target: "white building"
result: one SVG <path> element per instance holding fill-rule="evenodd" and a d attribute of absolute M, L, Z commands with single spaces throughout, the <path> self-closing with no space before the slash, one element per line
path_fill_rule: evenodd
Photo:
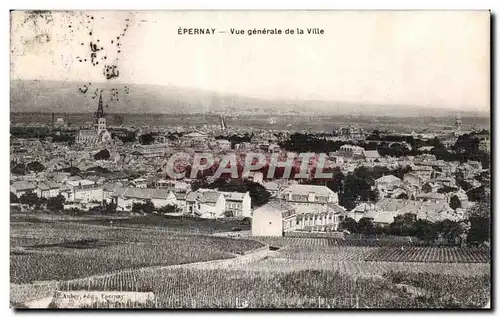
<path fill-rule="evenodd" d="M 143 204 L 149 201 L 153 203 L 154 207 L 159 209 L 168 205 L 173 205 L 177 206 L 177 200 L 175 196 L 172 191 L 167 190 L 163 189 L 146 189 L 130 187 L 124 188 L 116 189 L 111 196 L 116 202 L 118 211 L 132 211 L 134 203 L 139 203 Z"/>
<path fill-rule="evenodd" d="M 380 197 L 389 197 L 391 196 L 393 191 L 402 185 L 403 183 L 401 179 L 393 175 L 386 175 L 375 180 L 375 186 L 378 190 L 380 194 Z"/>
<path fill-rule="evenodd" d="M 281 193 L 281 198 L 287 202 L 296 206 L 298 214 L 314 212 L 325 212 L 328 204 L 334 204 L 338 203 L 338 194 L 334 192 L 325 186 L 297 184 L 293 184 L 286 189 Z"/>
<path fill-rule="evenodd" d="M 35 192 L 36 187 L 35 184 L 25 181 L 16 181 L 12 183 L 10 187 L 10 191 L 12 192 L 19 198 L 24 194 Z"/>
<path fill-rule="evenodd" d="M 283 232 L 295 230 L 296 226 L 296 216 L 295 207 L 292 205 L 280 200 L 271 200 L 266 204 L 256 209 L 253 213 L 251 229 L 252 236 L 283 236 Z"/>
<path fill-rule="evenodd" d="M 251 198 L 248 192 L 244 193 L 232 192 L 221 192 L 225 197 L 225 212 L 227 215 L 232 214 L 232 217 L 244 218 L 245 217 L 251 217 Z"/>
<path fill-rule="evenodd" d="M 221 193 L 217 191 L 210 189 L 198 189 L 197 191 L 189 193 L 186 198 L 186 208 L 185 212 L 189 214 L 194 216 L 198 216 L 202 218 L 220 218 L 225 217 L 224 212 L 225 212 L 226 202 L 225 196 Z"/>
<path fill-rule="evenodd" d="M 67 200 L 73 202 L 89 203 L 90 202 L 102 202 L 104 198 L 103 191 L 103 186 L 95 184 L 95 182 L 88 180 L 79 180 L 67 181 L 66 184 L 70 191 L 69 191 Z"/>
<path fill-rule="evenodd" d="M 60 192 L 62 184 L 54 182 L 39 182 L 36 187 L 35 191 L 38 197 L 43 198 L 47 198 L 45 199 L 56 197 L 60 194 Z"/>

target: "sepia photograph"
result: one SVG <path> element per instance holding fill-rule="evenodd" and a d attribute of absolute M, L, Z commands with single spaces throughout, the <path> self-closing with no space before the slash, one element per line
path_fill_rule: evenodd
<path fill-rule="evenodd" d="M 218 10 L 98 10 L 11 10 L 10 15 L 10 254 L 10 309 L 62 309 L 212 309 L 417 310 L 492 310 L 491 133 L 491 11 L 466 11 Z"/>

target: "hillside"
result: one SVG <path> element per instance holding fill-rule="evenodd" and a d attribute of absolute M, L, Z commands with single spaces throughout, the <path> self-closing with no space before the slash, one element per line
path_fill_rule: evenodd
<path fill-rule="evenodd" d="M 490 116 L 487 114 L 457 110 L 435 109 L 423 107 L 399 105 L 363 105 L 350 103 L 329 101 L 269 100 L 249 97 L 168 86 L 146 85 L 129 85 L 106 83 L 82 83 L 70 82 L 11 80 L 11 111 L 16 112 L 94 112 L 97 104 L 96 90 L 103 90 L 104 104 L 108 106 L 105 111 L 109 113 L 163 113 L 167 114 L 180 113 L 197 113 L 224 112 L 234 114 L 306 115 L 326 115 L 383 116 L 440 116 L 454 116 L 458 111 L 463 116 Z"/>

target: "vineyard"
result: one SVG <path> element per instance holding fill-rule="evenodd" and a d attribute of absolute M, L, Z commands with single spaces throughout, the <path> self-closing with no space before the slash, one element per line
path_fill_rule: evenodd
<path fill-rule="evenodd" d="M 145 230 L 132 230 L 122 231 L 107 227 L 100 227 L 71 224 L 45 223 L 23 223 L 11 225 L 12 236 L 11 243 L 10 270 L 11 283 L 28 283 L 33 281 L 54 280 L 65 280 L 113 272 L 118 270 L 139 268 L 153 266 L 182 264 L 228 258 L 264 246 L 260 243 L 248 240 L 237 240 L 225 238 L 200 235 L 172 235 L 168 233 L 153 231 L 149 233 Z"/>
<path fill-rule="evenodd" d="M 250 239 L 236 239 L 142 228 L 117 228 L 106 226 L 71 223 L 27 223 L 17 222 L 11 224 L 11 281 L 17 302 L 32 297 L 33 293 L 46 294 L 55 291 L 99 291 L 152 293 L 155 297 L 145 302 L 128 301 L 122 308 L 465 308 L 479 308 L 485 306 L 490 294 L 490 267 L 488 250 L 381 244 L 369 245 L 360 240 L 331 237 L 261 237 Z M 86 303 L 87 308 L 109 308 L 109 304 L 97 301 L 91 304 Z M 42 285 L 17 285 L 25 282 L 58 280 Z M 38 286 L 32 292 L 28 286 Z"/>
<path fill-rule="evenodd" d="M 336 270 L 297 270 L 290 272 L 257 272 L 241 270 L 214 269 L 210 270 L 196 269 L 164 269 L 153 272 L 131 272 L 114 275 L 96 280 L 83 280 L 70 283 L 61 287 L 70 290 L 107 290 L 150 292 L 155 293 L 156 301 L 149 306 L 157 308 L 237 308 L 244 305 L 250 308 L 366 308 L 475 308 L 484 306 L 489 294 L 489 275 L 480 275 L 464 277 L 438 273 L 432 274 L 422 272 L 421 276 L 429 278 L 421 281 L 410 279 L 414 274 L 407 271 L 386 273 L 385 277 L 353 277 Z M 403 277 L 396 281 L 393 276 Z"/>
<path fill-rule="evenodd" d="M 402 262 L 428 262 L 451 263 L 486 263 L 490 261 L 490 253 L 489 249 L 481 248 L 469 248 L 447 247 L 407 247 L 403 248 L 378 248 L 365 259 L 371 261 Z"/>

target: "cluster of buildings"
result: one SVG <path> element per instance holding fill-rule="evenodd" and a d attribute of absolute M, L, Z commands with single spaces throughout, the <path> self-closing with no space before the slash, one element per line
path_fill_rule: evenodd
<path fill-rule="evenodd" d="M 346 175 L 361 167 L 372 169 L 379 167 L 388 169 L 409 168 L 402 178 L 389 174 L 374 180 L 373 190 L 377 190 L 379 197 L 376 202 L 360 202 L 353 210 L 347 210 L 339 204 L 339 195 L 325 186 L 300 184 L 295 180 L 278 179 L 269 180 L 260 172 L 251 173 L 248 178 L 266 188 L 271 195 L 270 202 L 259 207 L 253 207 L 250 193 L 220 191 L 216 189 L 192 189 L 192 180 L 185 178 L 181 180 L 166 180 L 165 168 L 167 158 L 172 154 L 180 151 L 190 154 L 209 150 L 216 157 L 231 153 L 243 155 L 249 152 L 261 152 L 268 160 L 274 154 L 291 155 L 278 145 L 281 139 L 287 137 L 287 133 L 270 131 L 253 131 L 251 140 L 237 142 L 219 138 L 227 129 L 224 117 L 220 117 L 220 127 L 216 130 L 199 129 L 187 131 L 177 129 L 177 138 L 168 139 L 168 132 L 158 129 L 155 133 L 155 141 L 147 146 L 137 142 L 123 143 L 108 130 L 100 96 L 93 129 L 80 129 L 73 144 L 54 143 L 49 140 L 11 138 L 11 167 L 25 167 L 25 172 L 11 175 L 11 192 L 19 198 L 24 194 L 35 193 L 38 197 L 46 199 L 60 195 L 64 197 L 68 208 L 88 209 L 96 205 L 113 204 L 118 212 L 133 212 L 135 204 L 151 202 L 156 210 L 204 218 L 252 218 L 252 235 L 280 235 L 288 231 L 337 231 L 341 222 L 348 217 L 355 219 L 368 218 L 379 224 L 390 224 L 396 216 L 407 212 L 432 221 L 447 219 L 461 220 L 472 203 L 468 201 L 466 192 L 455 181 L 455 175 L 459 170 L 473 189 L 482 185 L 475 177 L 484 172 L 479 162 L 471 161 L 464 163 L 441 161 L 430 155 L 396 158 L 380 156 L 377 151 L 368 150 L 347 141 L 365 139 L 365 132 L 360 128 L 346 127 L 339 130 L 336 135 L 347 142 L 337 151 L 326 154 L 330 164 L 329 168 L 338 168 Z M 31 171 L 28 164 L 36 162 L 43 166 L 42 171 Z M 95 155 L 105 150 L 109 153 L 109 158 L 97 160 Z M 450 203 L 455 196 L 460 202 L 460 208 L 451 208 Z M 460 128 L 458 119 L 455 124 Z"/>

